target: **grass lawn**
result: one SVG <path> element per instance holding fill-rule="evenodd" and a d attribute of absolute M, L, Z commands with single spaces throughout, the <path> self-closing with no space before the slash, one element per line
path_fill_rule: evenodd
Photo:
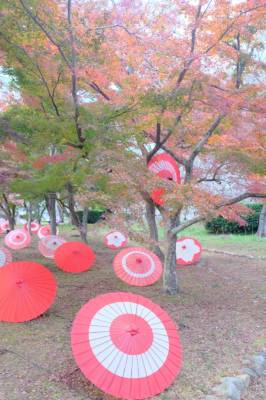
<path fill-rule="evenodd" d="M 0 400 L 111 400 L 111 397 L 103 393 L 85 379 L 73 360 L 70 345 L 70 328 L 76 313 L 85 302 L 99 294 L 115 291 L 129 291 L 143 295 L 160 304 L 170 315 L 179 327 L 184 353 L 183 367 L 181 373 L 170 388 L 158 397 L 161 400 L 202 400 L 221 376 L 238 374 L 242 366 L 242 361 L 264 347 L 266 340 L 266 293 L 266 266 L 264 260 L 252 260 L 245 258 L 234 258 L 218 254 L 204 253 L 200 265 L 178 269 L 178 275 L 181 285 L 181 292 L 176 298 L 163 294 L 161 280 L 154 285 L 146 288 L 130 287 L 115 277 L 112 267 L 112 261 L 116 252 L 105 248 L 102 243 L 102 230 L 97 232 L 93 225 L 90 229 L 90 244 L 95 250 L 97 257 L 94 267 L 90 271 L 80 274 L 68 274 L 58 270 L 52 261 L 44 258 L 37 252 L 37 239 L 35 238 L 30 248 L 14 253 L 14 260 L 33 260 L 43 263 L 55 274 L 58 284 L 58 293 L 54 305 L 42 317 L 26 323 L 18 324 L 0 323 Z M 204 246 L 224 248 L 218 237 L 208 237 L 201 226 L 192 228 L 186 233 L 200 238 Z M 75 231 L 68 228 L 61 233 L 70 240 L 79 240 Z M 264 384 L 256 387 L 256 400 L 264 400 Z M 247 244 L 245 237 L 233 238 L 244 250 Z M 260 246 L 265 243 L 252 239 L 250 246 Z M 225 246 L 230 245 L 229 237 Z M 244 399 L 253 400 L 254 396 Z"/>
<path fill-rule="evenodd" d="M 227 251 L 238 254 L 244 254 L 256 256 L 266 256 L 266 238 L 260 238 L 255 235 L 243 235 L 229 234 L 219 235 L 209 234 L 205 228 L 203 224 L 197 224 L 188 228 L 184 231 L 184 235 L 192 236 L 198 238 L 201 242 L 204 248 L 209 249 L 215 249 L 220 250 Z"/>

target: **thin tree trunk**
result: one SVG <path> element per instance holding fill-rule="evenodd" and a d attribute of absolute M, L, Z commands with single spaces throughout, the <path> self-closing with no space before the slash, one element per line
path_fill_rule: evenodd
<path fill-rule="evenodd" d="M 259 222 L 259 226 L 256 234 L 260 237 L 266 237 L 266 204 L 264 204 L 261 211 L 260 216 Z"/>
<path fill-rule="evenodd" d="M 56 193 L 49 193 L 47 197 L 47 207 L 50 218 L 51 233 L 52 235 L 56 235 L 56 197 Z"/>
<path fill-rule="evenodd" d="M 32 214 L 32 204 L 33 203 L 29 202 L 29 206 L 27 207 L 28 217 L 27 226 L 28 224 L 28 231 L 31 235 L 31 230 Z"/>
<path fill-rule="evenodd" d="M 83 215 L 81 224 L 80 225 L 80 232 L 81 238 L 85 243 L 89 243 L 87 241 L 88 223 L 87 224 L 88 218 L 88 213 L 89 211 L 87 207 L 85 207 L 83 211 Z"/>
<path fill-rule="evenodd" d="M 4 205 L 1 205 L 1 209 L 2 209 L 9 223 L 9 227 L 11 231 L 12 230 L 15 228 L 16 222 L 15 215 L 16 217 L 16 205 L 14 204 L 9 204 L 7 197 L 4 193 L 2 196 Z"/>
<path fill-rule="evenodd" d="M 12 204 L 10 212 L 8 213 L 7 218 L 9 222 L 10 230 L 14 230 L 15 228 L 16 223 L 15 220 L 15 211 L 16 207 L 17 206 L 13 205 Z"/>
<path fill-rule="evenodd" d="M 79 227 L 79 226 L 81 222 L 78 217 L 76 213 L 75 208 L 74 192 L 73 187 L 71 183 L 67 183 L 66 186 L 66 187 L 68 194 L 68 208 L 70 213 L 71 223 L 71 224 L 77 227 Z"/>
<path fill-rule="evenodd" d="M 164 255 L 162 251 L 157 243 L 158 243 L 158 232 L 155 213 L 156 210 L 154 205 L 153 202 L 149 201 L 145 201 L 146 213 L 146 220 L 149 228 L 149 232 L 150 238 L 153 242 L 150 247 L 153 252 L 163 261 L 164 261 Z"/>
<path fill-rule="evenodd" d="M 180 290 L 179 284 L 176 272 L 177 268 L 176 261 L 176 246 L 177 234 L 173 234 L 172 231 L 173 228 L 179 225 L 180 221 L 180 210 L 176 213 L 175 217 L 171 218 L 170 225 L 169 229 L 167 233 L 167 249 L 164 266 L 163 283 L 164 290 L 167 294 L 174 295 L 178 294 Z"/>

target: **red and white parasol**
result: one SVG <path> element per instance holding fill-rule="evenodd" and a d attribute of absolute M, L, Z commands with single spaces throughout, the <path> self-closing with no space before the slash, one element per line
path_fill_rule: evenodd
<path fill-rule="evenodd" d="M 31 221 L 31 233 L 37 234 L 40 227 L 40 225 L 37 221 L 33 221 L 32 223 Z M 24 229 L 28 231 L 28 224 L 26 224 L 28 223 L 24 224 Z"/>
<path fill-rule="evenodd" d="M 0 247 L 0 268 L 6 265 L 11 262 L 12 262 L 12 255 L 10 251 L 4 247 Z"/>
<path fill-rule="evenodd" d="M 5 236 L 4 241 L 7 247 L 16 250 L 22 249 L 29 246 L 31 241 L 31 237 L 27 231 L 23 229 L 16 229 L 11 231 Z"/>
<path fill-rule="evenodd" d="M 37 236 L 38 234 L 39 239 L 43 239 L 43 238 L 51 235 L 51 229 L 50 225 L 44 225 L 46 226 L 41 226 L 38 231 Z M 59 232 L 58 228 L 56 228 L 56 229 L 56 233 L 58 236 Z"/>
<path fill-rule="evenodd" d="M 61 245 L 56 249 L 54 257 L 56 265 L 61 269 L 66 272 L 77 273 L 83 272 L 91 268 L 93 264 L 95 259 L 95 255 L 93 251 L 89 246 L 84 243 L 78 242 L 66 242 Z"/>
<path fill-rule="evenodd" d="M 181 183 L 181 176 L 179 167 L 177 163 L 174 159 L 173 157 L 166 153 L 161 153 L 154 155 L 148 164 L 148 166 L 149 170 L 153 172 L 163 179 L 170 180 L 171 180 L 179 184 Z"/>
<path fill-rule="evenodd" d="M 114 259 L 113 264 L 114 270 L 116 274 L 120 279 L 129 284 L 135 286 L 147 286 L 152 284 L 157 281 L 160 277 L 162 273 L 162 266 L 161 262 L 157 256 L 152 252 L 144 248 L 140 247 L 133 247 L 122 250 L 118 253 Z"/>
<path fill-rule="evenodd" d="M 182 351 L 177 328 L 166 312 L 157 305 L 146 298 L 135 294 L 119 292 L 106 294 L 99 296 L 85 304 L 78 313 L 74 321 L 71 334 L 72 350 L 76 361 L 83 374 L 94 384 L 105 392 L 117 397 L 125 399 L 143 399 L 157 395 L 171 385 L 181 368 L 181 355 Z"/>
<path fill-rule="evenodd" d="M 112 231 L 105 235 L 104 240 L 105 245 L 111 249 L 118 249 L 123 247 L 127 244 L 128 240 L 128 238 L 122 233 L 118 231 Z"/>
<path fill-rule="evenodd" d="M 0 228 L 3 233 L 4 233 L 10 228 L 9 221 L 5 220 L 0 223 Z"/>
<path fill-rule="evenodd" d="M 193 238 L 188 237 L 184 237 L 182 238 L 177 240 L 176 245 L 176 260 L 177 264 L 182 265 L 189 265 L 194 264 L 198 262 L 201 256 L 202 251 L 202 247 L 199 241 Z"/>
<path fill-rule="evenodd" d="M 55 253 L 56 249 L 64 243 L 67 241 L 63 238 L 59 236 L 54 235 L 50 235 L 45 237 L 39 241 L 38 248 L 41 254 L 45 257 L 49 258 L 53 258 Z"/>
<path fill-rule="evenodd" d="M 40 264 L 34 262 L 24 261 L 10 263 L 7 268 L 0 268 L 0 321 L 11 322 L 22 322 L 34 319 L 41 315 L 50 307 L 54 300 L 56 295 L 56 282 L 52 273 L 46 268 Z"/>
<path fill-rule="evenodd" d="M 175 183 L 180 184 L 181 182 L 181 176 L 179 167 L 173 157 L 166 153 L 162 153 L 154 155 L 148 164 L 149 170 L 153 172 L 163 179 L 168 180 L 174 181 Z M 160 206 L 164 205 L 164 201 L 163 196 L 165 193 L 165 188 L 156 188 L 151 192 L 151 197 L 154 203 Z"/>

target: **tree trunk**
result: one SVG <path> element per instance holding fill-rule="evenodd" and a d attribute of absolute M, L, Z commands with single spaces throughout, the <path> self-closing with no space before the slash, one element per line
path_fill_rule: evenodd
<path fill-rule="evenodd" d="M 52 235 L 56 235 L 56 197 L 56 193 L 49 193 L 47 197 L 47 207 L 50 218 L 50 222 L 51 232 Z"/>
<path fill-rule="evenodd" d="M 85 207 L 83 211 L 83 214 L 82 221 L 79 228 L 80 232 L 81 238 L 85 243 L 89 243 L 87 241 L 87 234 L 88 228 L 87 230 L 88 225 L 87 220 L 88 222 L 88 213 L 89 211 L 87 207 Z"/>
<path fill-rule="evenodd" d="M 14 230 L 16 223 L 16 205 L 11 203 L 12 204 L 9 204 L 7 196 L 4 194 L 2 195 L 3 199 L 3 203 L 4 203 L 1 207 L 9 223 L 9 230 Z"/>
<path fill-rule="evenodd" d="M 158 244 L 158 231 L 156 221 L 155 211 L 156 211 L 154 204 L 150 201 L 145 200 L 146 214 L 146 220 L 149 228 L 149 232 L 150 238 L 153 242 L 150 247 L 153 252 L 162 260 L 160 261 L 164 261 L 164 255 Z"/>
<path fill-rule="evenodd" d="M 77 227 L 79 227 L 81 223 L 81 221 L 79 221 L 79 219 L 75 211 L 75 204 L 73 187 L 71 183 L 67 183 L 66 186 L 66 187 L 68 194 L 68 206 L 70 214 L 71 222 L 71 224 Z"/>
<path fill-rule="evenodd" d="M 257 235 L 260 237 L 266 237 L 266 204 L 264 204 L 260 214 L 259 225 L 257 232 Z"/>
<path fill-rule="evenodd" d="M 167 236 L 168 240 L 167 252 L 166 254 L 164 266 L 163 282 L 164 290 L 167 294 L 174 295 L 175 295 L 180 291 L 176 272 L 177 267 L 176 264 L 176 243 L 177 237 L 176 235 L 171 233 L 172 232 L 168 232 Z"/>
<path fill-rule="evenodd" d="M 172 229 L 176 227 L 180 224 L 180 217 L 181 209 L 179 209 L 174 217 L 172 217 L 170 221 L 170 225 L 167 234 L 167 249 L 165 261 L 164 266 L 164 271 L 163 280 L 164 290 L 167 294 L 174 295 L 178 294 L 180 290 L 176 272 L 177 271 L 176 258 L 176 246 L 177 234 L 172 234 Z"/>
<path fill-rule="evenodd" d="M 15 222 L 15 211 L 16 207 L 17 206 L 13 205 L 11 207 L 11 212 L 10 212 L 7 214 L 7 218 L 9 222 L 9 224 L 10 230 L 14 230 L 15 228 L 16 223 Z"/>
<path fill-rule="evenodd" d="M 32 204 L 33 203 L 29 202 L 29 206 L 27 207 L 28 217 L 27 223 L 28 227 L 28 231 L 30 235 L 31 234 L 31 230 L 32 214 Z"/>

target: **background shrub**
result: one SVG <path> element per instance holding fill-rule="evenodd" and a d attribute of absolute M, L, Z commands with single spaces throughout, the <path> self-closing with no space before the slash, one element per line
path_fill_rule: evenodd
<path fill-rule="evenodd" d="M 253 212 L 248 215 L 241 217 L 247 221 L 247 225 L 241 226 L 236 222 L 227 220 L 221 216 L 214 218 L 206 223 L 205 226 L 209 233 L 218 234 L 227 234 L 231 233 L 238 234 L 251 234 L 256 233 L 257 229 L 258 229 L 260 213 L 262 209 L 262 204 L 258 203 L 245 204 L 250 208 Z"/>
<path fill-rule="evenodd" d="M 103 214 L 107 211 L 106 210 L 94 209 L 90 210 L 89 210 L 88 214 L 88 218 L 87 223 L 89 224 L 93 224 L 97 222 L 99 220 L 103 218 Z M 77 214 L 80 221 L 82 221 L 83 215 L 83 211 L 81 210 L 79 211 L 77 211 L 76 214 Z"/>

